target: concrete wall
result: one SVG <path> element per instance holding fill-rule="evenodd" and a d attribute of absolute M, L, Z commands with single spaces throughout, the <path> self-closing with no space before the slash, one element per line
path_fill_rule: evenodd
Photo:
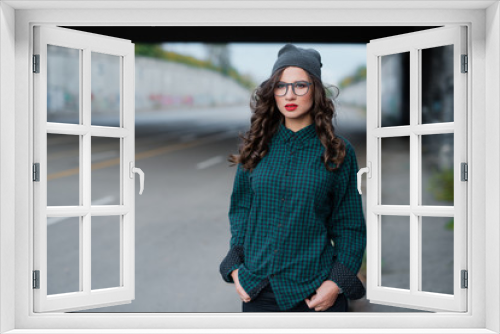
<path fill-rule="evenodd" d="M 186 65 L 145 57 L 136 57 L 136 111 L 166 108 L 176 106 L 206 106 L 217 105 L 248 104 L 251 94 L 250 90 L 244 88 L 231 79 L 211 70 L 194 68 Z"/>
<path fill-rule="evenodd" d="M 366 107 L 366 92 L 367 94 L 366 88 L 367 88 L 366 84 L 366 80 L 358 82 L 344 88 L 340 90 L 340 95 L 339 93 L 338 99 L 341 104 L 346 105 L 357 107 L 365 109 Z"/>
<path fill-rule="evenodd" d="M 223 106 L 237 104 L 248 104 L 251 95 L 251 91 L 243 87 L 233 80 L 214 71 L 192 67 L 182 64 L 146 57 L 138 56 L 135 61 L 136 67 L 136 112 L 183 107 Z M 66 48 L 50 46 L 49 50 L 48 63 L 49 72 L 48 77 L 48 116 L 72 113 L 78 115 L 79 93 L 79 83 L 78 79 L 79 63 L 78 51 Z M 102 113 L 119 111 L 119 81 L 120 75 L 119 58 L 115 56 L 92 54 L 92 111 Z"/>

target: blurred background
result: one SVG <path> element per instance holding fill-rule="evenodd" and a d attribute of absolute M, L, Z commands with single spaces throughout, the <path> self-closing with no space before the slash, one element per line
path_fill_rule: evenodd
<path fill-rule="evenodd" d="M 228 211 L 235 170 L 227 161 L 228 154 L 237 153 L 239 136 L 249 129 L 251 115 L 249 105 L 252 90 L 268 77 L 279 50 L 287 41 L 277 42 L 235 41 L 165 41 L 157 40 L 133 40 L 135 44 L 136 165 L 146 173 L 145 193 L 136 196 L 136 298 L 131 304 L 87 310 L 82 312 L 241 312 L 241 302 L 232 285 L 222 281 L 218 267 L 229 248 L 229 230 Z M 324 84 L 338 86 L 336 130 L 354 145 L 360 168 L 366 165 L 366 41 L 366 37 L 342 41 L 304 43 L 299 39 L 293 41 L 297 46 L 317 49 L 322 56 Z M 48 46 L 48 121 L 79 124 L 79 51 L 56 46 Z M 77 218 L 49 218 L 48 223 L 48 294 L 79 291 L 79 222 Z M 433 218 L 422 222 L 423 258 L 423 291 L 453 293 L 453 219 Z M 79 136 L 49 134 L 47 139 L 48 183 L 48 205 L 79 205 Z M 453 177 L 453 135 L 433 135 L 422 139 L 423 200 L 426 205 L 453 205 Z M 115 56 L 92 53 L 92 125 L 120 126 L 120 59 Z M 92 217 L 92 289 L 118 286 L 120 267 L 120 221 L 118 217 Z M 382 127 L 409 124 L 409 58 L 403 54 L 382 57 Z M 453 121 L 453 73 L 447 65 L 451 51 L 445 47 L 427 55 L 424 79 L 431 83 L 422 110 L 424 122 Z M 409 289 L 409 217 L 383 217 L 382 285 Z M 120 139 L 92 137 L 92 204 L 111 205 L 120 203 L 120 185 L 119 174 Z M 396 137 L 382 140 L 382 204 L 409 204 L 409 139 Z M 363 299 L 350 303 L 351 312 L 415 312 L 407 309 L 377 305 Z M 366 282 L 366 262 L 357 275 Z M 376 35 L 394 35 L 399 32 L 390 30 Z M 110 30 L 94 32 L 113 35 Z"/>

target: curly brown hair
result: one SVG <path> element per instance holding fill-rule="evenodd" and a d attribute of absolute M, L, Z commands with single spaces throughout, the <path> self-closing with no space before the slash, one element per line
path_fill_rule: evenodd
<path fill-rule="evenodd" d="M 234 165 L 241 163 L 244 169 L 252 171 L 263 157 L 268 153 L 270 140 L 277 131 L 281 122 L 284 122 L 284 117 L 279 110 L 274 99 L 274 87 L 278 83 L 285 68 L 278 70 L 267 80 L 262 83 L 253 93 L 250 103 L 250 107 L 252 111 L 251 122 L 250 128 L 245 135 L 238 135 L 242 141 L 239 147 L 239 155 L 231 154 L 228 157 L 228 161 Z M 310 80 L 312 80 L 314 89 L 314 100 L 312 108 L 310 111 L 315 127 L 316 132 L 325 150 L 322 157 L 322 161 L 328 171 L 333 171 L 339 168 L 343 161 L 345 156 L 345 144 L 343 140 L 335 135 L 335 131 L 332 121 L 336 114 L 335 106 L 332 99 L 327 97 L 326 89 L 321 81 L 308 73 Z M 333 162 L 336 167 L 331 167 L 327 162 Z"/>

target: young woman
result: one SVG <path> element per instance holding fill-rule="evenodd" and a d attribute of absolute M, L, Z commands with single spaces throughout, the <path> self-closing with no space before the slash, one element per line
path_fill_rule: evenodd
<path fill-rule="evenodd" d="M 251 103 L 252 110 L 251 127 L 244 137 L 238 155 L 230 155 L 229 160 L 237 165 L 229 213 L 231 231 L 230 250 L 219 267 L 225 282 L 235 282 L 236 291 L 243 302 L 242 311 L 317 311 L 344 312 L 348 310 L 347 299 L 361 298 L 366 291 L 356 275 L 361 265 L 366 243 L 366 232 L 361 199 L 356 187 L 357 163 L 354 149 L 348 141 L 335 134 L 332 122 L 335 112 L 334 104 L 327 96 L 321 80 L 321 56 L 316 50 L 300 48 L 287 43 L 279 52 L 270 77 L 257 88 Z"/>

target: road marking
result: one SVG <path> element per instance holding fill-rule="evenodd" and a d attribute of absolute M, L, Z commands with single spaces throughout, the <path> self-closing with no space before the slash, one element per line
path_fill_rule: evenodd
<path fill-rule="evenodd" d="M 76 175 L 79 173 L 79 167 L 71 169 L 70 169 L 55 173 L 53 173 L 47 176 L 47 180 L 52 180 L 60 178 L 69 176 Z M 112 159 L 96 163 L 92 163 L 91 168 L 92 171 L 112 166 L 114 165 L 118 165 L 120 162 L 120 158 L 114 158 L 116 159 Z"/>
<path fill-rule="evenodd" d="M 115 200 L 115 197 L 110 195 L 91 202 L 91 205 L 105 205 L 111 203 Z M 48 217 L 47 220 L 47 226 L 49 226 L 74 217 Z"/>
<path fill-rule="evenodd" d="M 115 197 L 110 195 L 105 197 L 104 197 L 97 200 L 91 202 L 91 205 L 105 205 L 114 202 L 115 198 Z"/>
<path fill-rule="evenodd" d="M 97 161 L 106 160 L 104 159 L 119 157 L 120 153 L 119 147 L 118 150 L 103 151 L 103 152 L 92 153 L 92 158 L 91 156 L 92 162 Z"/>
<path fill-rule="evenodd" d="M 164 146 L 146 151 L 135 154 L 135 161 L 149 158 L 173 152 L 214 142 L 228 138 L 229 134 L 226 132 L 222 132 L 214 135 L 198 139 L 194 141 L 183 143 L 178 143 Z M 52 180 L 73 175 L 77 175 L 79 172 L 79 168 L 74 168 L 47 175 L 47 180 Z M 92 171 L 120 164 L 120 158 L 116 158 L 96 163 L 92 163 L 91 168 Z"/>
<path fill-rule="evenodd" d="M 188 134 L 186 135 L 185 135 L 181 137 L 180 138 L 180 142 L 190 142 L 196 139 L 197 136 L 194 134 Z"/>
<path fill-rule="evenodd" d="M 47 226 L 49 226 L 60 222 L 66 220 L 70 218 L 78 218 L 76 217 L 47 217 Z"/>
<path fill-rule="evenodd" d="M 72 168 L 74 169 L 70 169 L 55 173 L 49 174 L 47 177 L 47 181 L 52 180 L 69 176 L 74 175 L 79 173 L 79 168 Z"/>
<path fill-rule="evenodd" d="M 61 158 L 69 158 L 78 157 L 80 149 L 76 148 L 77 149 L 72 149 L 55 152 L 48 153 L 47 158 L 47 160 L 53 160 Z M 102 144 L 98 147 L 102 150 L 107 149 L 116 151 L 117 146 L 116 143 L 112 143 L 108 144 Z"/>
<path fill-rule="evenodd" d="M 210 167 L 219 163 L 223 161 L 223 156 L 216 156 L 214 157 L 204 161 L 197 164 L 197 169 L 204 169 Z"/>

